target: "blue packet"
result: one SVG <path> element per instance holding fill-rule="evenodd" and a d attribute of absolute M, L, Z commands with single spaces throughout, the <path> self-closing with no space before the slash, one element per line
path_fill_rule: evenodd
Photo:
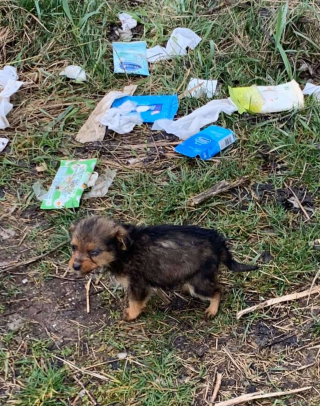
<path fill-rule="evenodd" d="M 121 73 L 141 75 L 149 76 L 148 64 L 146 56 L 146 42 L 142 41 L 138 42 L 133 42 L 127 43 L 117 42 L 113 43 L 113 50 L 114 72 L 117 73 Z"/>
<path fill-rule="evenodd" d="M 201 159 L 205 160 L 210 158 L 229 146 L 230 145 L 235 142 L 236 139 L 234 133 L 230 130 L 222 127 L 216 126 L 209 126 L 207 128 L 192 136 L 180 144 L 175 148 L 175 151 L 189 157 L 193 158 L 199 155 Z"/>
<path fill-rule="evenodd" d="M 138 112 L 141 116 L 142 120 L 147 123 L 152 123 L 160 119 L 173 119 L 177 112 L 179 105 L 179 101 L 177 95 L 154 95 L 149 96 L 126 96 L 115 100 L 112 107 L 117 107 L 121 106 L 125 101 L 130 101 L 138 104 L 135 109 L 132 113 Z"/>

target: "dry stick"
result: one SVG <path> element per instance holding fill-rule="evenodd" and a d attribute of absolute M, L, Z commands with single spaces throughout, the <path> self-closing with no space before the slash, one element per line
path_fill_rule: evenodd
<path fill-rule="evenodd" d="M 317 286 L 311 290 L 309 289 L 301 292 L 297 292 L 287 295 L 271 299 L 270 299 L 259 304 L 242 310 L 238 312 L 236 316 L 238 320 L 244 315 L 259 309 L 274 305 L 283 302 L 290 301 L 299 299 L 313 294 L 320 293 L 320 286 Z"/>
<path fill-rule="evenodd" d="M 194 206 L 201 203 L 206 200 L 221 193 L 223 193 L 227 191 L 243 184 L 248 181 L 248 177 L 242 177 L 235 181 L 236 182 L 229 183 L 224 180 L 219 182 L 209 189 L 193 197 L 188 200 L 188 204 L 191 206 Z"/>
<path fill-rule="evenodd" d="M 93 404 L 94 405 L 98 404 L 97 403 L 96 401 L 90 393 L 86 388 L 82 382 L 74 375 L 73 374 L 73 379 L 78 383 L 87 394 L 89 398 Z M 76 403 L 75 401 L 77 400 L 78 396 L 77 396 L 76 400 L 75 398 L 74 404 Z"/>
<path fill-rule="evenodd" d="M 108 382 L 109 378 L 100 374 L 82 369 L 78 367 L 72 363 L 71 362 L 59 357 L 52 354 L 53 357 L 61 361 L 69 366 L 74 369 L 82 373 L 82 374 L 86 374 L 91 376 Z"/>
<path fill-rule="evenodd" d="M 242 395 L 238 397 L 225 401 L 217 403 L 216 402 L 214 406 L 231 406 L 246 402 L 257 399 L 261 399 L 274 397 L 288 395 L 301 392 L 304 391 L 309 390 L 313 387 L 311 386 L 307 387 L 302 388 L 285 391 L 279 392 L 274 392 L 266 394 L 261 393 L 263 392 L 259 392 L 248 394 Z"/>
<path fill-rule="evenodd" d="M 311 293 L 310 293 L 313 288 L 314 285 L 317 279 L 320 275 L 320 269 L 319 269 L 316 274 L 313 280 L 310 288 L 308 297 L 307 301 L 307 305 L 309 304 L 310 296 Z"/>
<path fill-rule="evenodd" d="M 199 83 L 199 84 L 195 86 L 190 89 L 185 90 L 182 94 L 180 94 L 178 98 L 181 100 L 182 99 L 192 92 L 196 90 L 201 87 L 204 82 L 203 82 Z"/>
<path fill-rule="evenodd" d="M 89 279 L 85 286 L 86 294 L 86 309 L 87 313 L 90 313 L 90 293 L 89 295 L 90 291 L 91 279 L 90 277 Z"/>
<path fill-rule="evenodd" d="M 222 379 L 222 375 L 221 373 L 217 373 L 215 387 L 214 386 L 214 391 L 211 398 L 210 404 L 211 406 L 214 402 L 218 394 L 218 392 L 220 388 Z"/>
<path fill-rule="evenodd" d="M 287 185 L 286 184 L 285 182 L 285 186 L 291 191 L 297 202 L 300 208 L 304 214 L 308 221 L 309 219 L 310 221 L 310 218 L 308 214 L 302 204 L 299 199 L 295 193 L 292 189 L 292 188 Z"/>
<path fill-rule="evenodd" d="M 23 261 L 11 266 L 9 265 L 0 269 L 0 272 L 8 272 L 13 270 L 22 266 L 25 266 L 35 262 L 49 255 L 54 252 L 68 243 L 69 243 L 69 240 L 62 243 L 61 243 L 51 250 L 45 253 L 38 256 L 25 261 Z"/>

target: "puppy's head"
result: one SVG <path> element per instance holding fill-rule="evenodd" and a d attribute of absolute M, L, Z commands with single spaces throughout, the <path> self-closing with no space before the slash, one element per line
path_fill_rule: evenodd
<path fill-rule="evenodd" d="M 122 226 L 117 224 L 112 220 L 105 217 L 94 216 L 79 221 L 70 227 L 71 238 L 72 256 L 69 262 L 69 267 L 83 274 L 89 273 L 99 267 L 107 266 L 116 259 L 123 250 L 126 250 L 129 243 L 129 236 L 127 230 Z"/>

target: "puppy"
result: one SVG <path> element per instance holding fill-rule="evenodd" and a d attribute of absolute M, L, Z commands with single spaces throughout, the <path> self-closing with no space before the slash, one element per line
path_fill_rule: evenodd
<path fill-rule="evenodd" d="M 110 271 L 123 286 L 128 289 L 129 307 L 124 310 L 124 320 L 129 321 L 136 319 L 147 304 L 152 288 L 173 289 L 180 286 L 191 295 L 211 302 L 206 311 L 206 317 L 214 317 L 218 311 L 221 295 L 221 289 L 217 282 L 218 269 L 221 262 L 231 270 L 236 272 L 256 270 L 257 266 L 241 264 L 235 261 L 226 246 L 225 240 L 214 230 L 205 229 L 195 226 L 183 226 L 165 225 L 145 227 L 138 227 L 131 225 L 121 225 L 108 218 L 98 216 L 94 216 L 82 220 L 71 226 L 70 231 L 72 235 L 71 243 L 73 253 L 69 263 L 69 267 L 83 274 L 87 274 L 99 267 L 107 267 Z"/>

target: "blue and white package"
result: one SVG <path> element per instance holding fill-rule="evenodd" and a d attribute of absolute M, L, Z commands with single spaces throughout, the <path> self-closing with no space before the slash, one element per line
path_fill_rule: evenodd
<path fill-rule="evenodd" d="M 175 148 L 175 151 L 189 157 L 193 158 L 197 156 L 205 160 L 210 158 L 229 146 L 230 145 L 235 142 L 236 139 L 234 133 L 230 130 L 222 127 L 216 126 L 209 126 L 207 128 L 192 136 L 180 144 Z"/>
<path fill-rule="evenodd" d="M 112 107 L 119 107 L 127 101 L 130 101 L 137 104 L 134 111 L 132 113 L 138 112 L 141 116 L 142 120 L 147 123 L 152 123 L 160 119 L 168 119 L 172 120 L 176 114 L 179 106 L 179 101 L 177 95 L 153 95 L 149 96 L 126 96 L 115 100 Z"/>
<path fill-rule="evenodd" d="M 121 73 L 141 75 L 149 76 L 148 64 L 146 56 L 146 42 L 142 41 L 138 42 L 133 42 L 127 43 L 117 42 L 113 43 L 113 49 L 114 71 L 116 73 Z"/>

